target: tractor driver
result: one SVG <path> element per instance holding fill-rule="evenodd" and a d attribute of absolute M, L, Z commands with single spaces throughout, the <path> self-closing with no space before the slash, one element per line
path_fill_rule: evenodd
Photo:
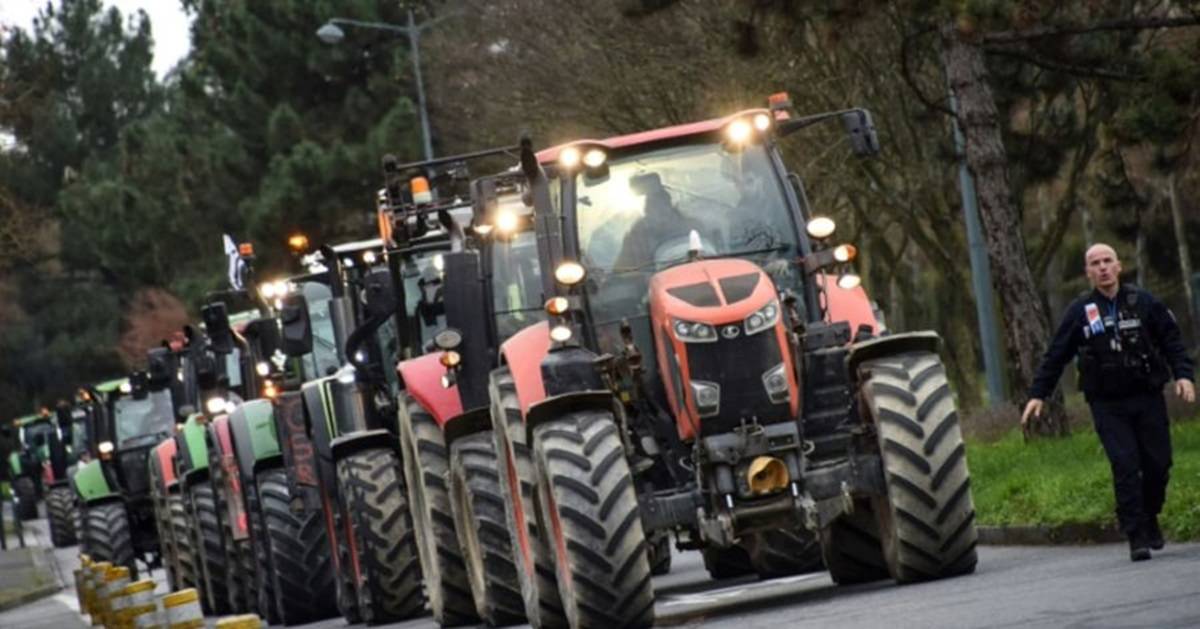
<path fill-rule="evenodd" d="M 686 238 L 693 229 L 703 234 L 703 225 L 680 212 L 663 185 L 659 173 L 647 172 L 632 176 L 629 184 L 634 193 L 645 197 L 643 212 L 626 233 L 613 266 L 613 271 L 618 273 L 646 269 L 653 265 L 658 247 L 671 239 Z"/>

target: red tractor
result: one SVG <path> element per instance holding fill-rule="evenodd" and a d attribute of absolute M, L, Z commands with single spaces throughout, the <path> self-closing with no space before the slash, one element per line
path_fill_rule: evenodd
<path fill-rule="evenodd" d="M 970 573 L 976 565 L 974 515 L 956 410 L 932 332 L 886 334 L 851 268 L 854 246 L 829 246 L 835 224 L 810 210 L 800 178 L 786 169 L 776 143 L 791 133 L 826 120 L 841 120 L 855 154 L 869 157 L 879 150 L 869 113 L 856 109 L 799 117 L 781 94 L 766 109 L 604 140 L 572 142 L 538 154 L 556 189 L 555 220 L 535 221 L 550 257 L 558 293 L 545 303 L 551 321 L 524 329 L 501 346 L 501 368 L 491 374 L 492 418 L 522 593 L 532 622 L 562 624 L 550 610 L 561 609 L 569 626 L 645 626 L 653 621 L 650 549 L 661 532 L 673 532 L 678 549 L 700 549 L 714 578 L 751 572 L 768 577 L 828 568 L 838 584 L 892 577 L 900 583 Z"/>

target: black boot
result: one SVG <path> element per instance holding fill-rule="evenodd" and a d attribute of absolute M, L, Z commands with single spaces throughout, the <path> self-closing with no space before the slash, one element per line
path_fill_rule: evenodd
<path fill-rule="evenodd" d="M 1129 532 L 1130 557 L 1132 561 L 1137 562 L 1151 559 L 1151 552 L 1149 544 L 1146 537 L 1140 529 Z"/>
<path fill-rule="evenodd" d="M 1149 547 L 1155 550 L 1160 550 L 1165 546 L 1165 541 L 1160 527 L 1158 523 L 1157 516 L 1149 516 L 1143 530 L 1145 539 Z"/>

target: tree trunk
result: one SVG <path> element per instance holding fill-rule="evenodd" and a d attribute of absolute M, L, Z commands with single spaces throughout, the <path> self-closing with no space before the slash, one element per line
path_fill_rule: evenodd
<path fill-rule="evenodd" d="M 1200 338 L 1200 325 L 1197 320 L 1198 315 L 1196 308 L 1191 280 L 1193 271 L 1191 264 L 1190 253 L 1185 232 L 1182 212 L 1178 198 L 1176 175 L 1173 171 L 1168 175 L 1167 184 L 1167 194 L 1171 210 L 1175 235 L 1177 242 L 1182 278 L 1187 304 L 1188 317 L 1194 342 Z"/>
<path fill-rule="evenodd" d="M 1136 276 L 1136 283 L 1139 287 L 1146 288 L 1146 273 L 1148 262 L 1146 248 L 1146 243 L 1145 226 L 1147 222 L 1149 209 L 1139 209 L 1137 213 L 1135 248 L 1135 263 L 1137 267 Z"/>
<path fill-rule="evenodd" d="M 993 284 L 1001 303 L 1005 321 L 1004 332 L 1008 354 L 1015 362 L 1012 372 L 1017 387 L 1025 391 L 1032 381 L 1051 333 L 1047 311 L 1038 294 L 1026 253 L 1021 225 L 1011 197 L 1006 151 L 1002 142 L 999 116 L 987 77 L 983 50 L 977 41 L 970 41 L 951 20 L 942 29 L 943 61 L 950 86 L 957 100 L 957 119 L 966 140 L 966 159 L 976 181 L 981 220 L 993 273 Z M 1034 423 L 1033 433 L 1059 435 L 1067 433 L 1067 426 L 1060 393 L 1056 393 L 1047 403 L 1047 412 Z"/>
<path fill-rule="evenodd" d="M 1081 214 L 1081 221 L 1085 239 L 1085 246 L 1088 247 L 1095 243 L 1094 226 L 1094 220 L 1088 203 L 1083 203 L 1078 206 Z"/>

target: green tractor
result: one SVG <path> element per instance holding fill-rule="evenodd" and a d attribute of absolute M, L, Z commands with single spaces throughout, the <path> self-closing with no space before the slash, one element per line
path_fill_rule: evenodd
<path fill-rule="evenodd" d="M 24 416 L 13 421 L 17 437 L 17 448 L 9 454 L 9 470 L 12 487 L 16 517 L 22 520 L 32 520 L 38 517 L 38 502 L 44 492 L 49 471 L 46 467 L 50 463 L 52 443 L 60 443 L 57 430 L 48 410 L 43 409 L 41 413 Z"/>
<path fill-rule="evenodd" d="M 77 541 L 77 530 L 81 517 L 74 490 L 70 487 L 70 479 L 78 463 L 90 459 L 89 446 L 89 428 L 98 410 L 98 406 L 88 391 L 80 389 L 73 404 L 60 403 L 56 410 L 59 439 L 51 441 L 47 486 L 45 498 L 50 537 L 54 547 L 64 547 L 74 545 Z"/>
<path fill-rule="evenodd" d="M 103 410 L 94 418 L 94 458 L 79 466 L 72 477 L 72 484 L 81 506 L 83 547 L 93 558 L 128 567 L 133 578 L 138 574 L 137 559 L 151 569 L 161 564 L 147 462 L 152 448 L 173 431 L 172 412 L 172 393 L 169 387 L 171 374 L 152 365 L 150 372 L 136 372 L 128 378 L 107 382 L 95 387 L 95 391 L 103 397 Z"/>

